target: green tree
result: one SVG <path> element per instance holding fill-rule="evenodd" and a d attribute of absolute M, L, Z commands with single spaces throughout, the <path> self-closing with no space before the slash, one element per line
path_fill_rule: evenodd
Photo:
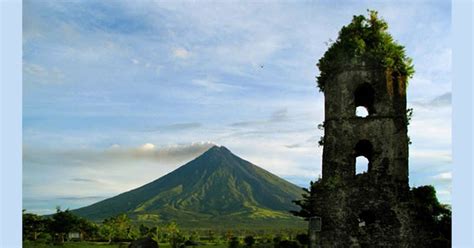
<path fill-rule="evenodd" d="M 41 216 L 34 214 L 30 213 L 26 213 L 26 210 L 23 210 L 22 220 L 23 224 L 23 239 L 26 240 L 37 240 L 39 234 L 45 231 L 47 226 L 47 221 Z"/>
<path fill-rule="evenodd" d="M 81 233 L 81 237 L 87 240 L 91 240 L 92 239 L 98 235 L 99 228 L 98 227 L 95 223 L 89 221 L 83 218 L 79 218 L 76 226 L 74 229 L 79 232 Z"/>
<path fill-rule="evenodd" d="M 280 243 L 282 240 L 281 236 L 277 235 L 279 236 L 275 236 L 273 239 L 273 242 L 274 248 L 280 248 Z"/>
<path fill-rule="evenodd" d="M 64 243 L 66 235 L 78 227 L 79 222 L 79 218 L 73 214 L 67 208 L 64 212 L 58 206 L 56 212 L 52 217 L 51 221 L 49 225 L 49 229 L 53 237 L 55 237 L 55 240 L 61 242 L 59 243 Z"/>
<path fill-rule="evenodd" d="M 148 232 L 148 236 L 150 237 L 158 243 L 160 243 L 161 240 L 162 242 L 162 233 L 160 228 L 159 230 L 159 228 L 155 226 L 155 227 L 150 228 Z"/>
<path fill-rule="evenodd" d="M 127 240 L 130 241 L 135 240 L 142 237 L 141 236 L 138 227 L 136 227 L 133 225 L 132 224 L 128 232 Z M 152 234 L 150 234 L 145 237 L 147 237 L 153 239 Z"/>
<path fill-rule="evenodd" d="M 131 239 L 131 222 L 127 215 L 125 214 L 120 214 L 120 215 L 106 219 L 103 222 L 103 226 L 107 226 L 104 228 L 109 230 L 103 230 L 103 232 L 107 233 L 108 231 L 109 238 L 109 242 L 113 240 L 126 240 Z"/>
<path fill-rule="evenodd" d="M 178 226 L 175 222 L 171 222 L 167 227 L 168 237 L 168 241 L 171 247 L 174 248 L 178 248 L 185 240 L 184 236 L 181 234 Z"/>
<path fill-rule="evenodd" d="M 427 186 L 422 186 L 411 189 L 411 194 L 413 201 L 413 207 L 415 211 L 415 220 L 422 226 L 427 229 L 427 233 L 425 235 L 429 235 L 424 239 L 431 240 L 430 247 L 451 247 L 451 210 L 449 206 L 440 204 L 436 196 L 436 191 L 434 187 L 430 185 Z M 420 236 L 424 235 L 420 232 Z"/>
<path fill-rule="evenodd" d="M 312 192 L 311 192 L 315 184 L 320 183 L 320 181 L 319 181 L 315 183 L 314 184 L 312 180 L 310 183 L 310 188 L 302 188 L 304 192 L 302 195 L 302 199 L 298 200 L 293 200 L 293 204 L 294 203 L 300 207 L 300 209 L 296 211 L 297 210 L 290 210 L 290 214 L 291 213 L 296 216 L 304 218 L 305 220 L 309 220 L 310 217 L 315 216 L 315 212 L 313 207 L 312 198 Z"/>
<path fill-rule="evenodd" d="M 215 238 L 215 234 L 214 231 L 210 230 L 208 232 L 208 238 L 209 242 L 214 242 L 216 237 Z"/>
<path fill-rule="evenodd" d="M 253 247 L 253 246 L 255 243 L 255 238 L 253 236 L 249 235 L 250 236 L 246 236 L 244 239 L 244 242 L 247 248 L 248 247 Z"/>
<path fill-rule="evenodd" d="M 158 243 L 164 243 L 168 241 L 168 236 L 166 232 L 166 226 L 160 226 L 156 227 L 153 227 L 151 231 L 149 231 L 153 234 L 152 238 Z"/>
<path fill-rule="evenodd" d="M 240 241 L 239 243 L 238 237 L 231 237 L 229 241 L 228 246 L 230 248 L 235 248 L 239 247 Z"/>
<path fill-rule="evenodd" d="M 406 88 L 407 78 L 412 77 L 414 69 L 411 59 L 405 55 L 404 47 L 395 42 L 391 35 L 387 32 L 388 26 L 384 20 L 379 18 L 376 11 L 367 10 L 369 13 L 368 17 L 362 15 L 354 16 L 351 23 L 341 29 L 337 40 L 333 42 L 318 63 L 320 74 L 317 78 L 318 86 L 321 91 L 324 91 L 325 85 L 341 68 L 345 68 L 350 64 L 356 63 L 384 69 L 387 77 L 387 84 L 394 83 L 393 79 L 402 87 Z"/>
<path fill-rule="evenodd" d="M 194 231 L 192 231 L 187 241 L 187 244 L 185 243 L 186 246 L 196 246 L 197 244 L 198 239 L 199 241 L 199 236 L 198 232 Z"/>
<path fill-rule="evenodd" d="M 302 233 L 296 235 L 296 240 L 302 245 L 308 245 L 309 243 L 309 239 L 308 234 Z"/>
<path fill-rule="evenodd" d="M 144 225 L 145 224 L 140 224 L 139 229 L 140 236 L 143 237 L 148 236 L 150 233 L 150 228 Z"/>
<path fill-rule="evenodd" d="M 283 240 L 279 242 L 277 246 L 274 247 L 283 248 L 298 248 L 300 247 L 296 241 L 284 240 Z"/>
<path fill-rule="evenodd" d="M 106 224 L 101 224 L 103 225 L 99 226 L 99 235 L 104 239 L 108 240 L 109 245 L 112 242 L 113 234 L 114 236 L 113 229 L 110 225 Z"/>

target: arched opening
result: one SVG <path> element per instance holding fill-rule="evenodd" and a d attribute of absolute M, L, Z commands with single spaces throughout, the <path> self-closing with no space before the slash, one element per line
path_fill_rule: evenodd
<path fill-rule="evenodd" d="M 362 106 L 358 106 L 356 109 L 356 116 L 359 117 L 365 118 L 366 117 L 370 114 L 369 113 L 366 107 Z"/>
<path fill-rule="evenodd" d="M 361 85 L 355 90 L 354 95 L 354 101 L 356 109 L 356 116 L 361 117 L 366 117 L 375 113 L 374 104 L 374 97 L 375 93 L 371 85 L 367 83 Z M 364 111 L 366 111 L 366 113 L 364 116 Z"/>
<path fill-rule="evenodd" d="M 371 162 L 373 154 L 373 148 L 371 143 L 367 140 L 360 140 L 356 145 L 354 150 L 355 164 L 355 175 L 359 174 L 369 172 L 371 168 Z"/>
<path fill-rule="evenodd" d="M 369 161 L 366 157 L 362 156 L 358 156 L 357 158 L 356 156 L 356 163 L 355 167 L 356 175 L 368 172 L 369 162 Z"/>

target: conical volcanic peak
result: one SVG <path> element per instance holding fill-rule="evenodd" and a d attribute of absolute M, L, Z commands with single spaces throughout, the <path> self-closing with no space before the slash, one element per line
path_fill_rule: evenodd
<path fill-rule="evenodd" d="M 235 156 L 230 150 L 223 146 L 214 145 L 201 155 L 207 155 L 205 154 L 212 156 L 227 156 L 231 155 Z"/>
<path fill-rule="evenodd" d="M 302 190 L 298 187 L 243 159 L 233 154 L 230 150 L 223 146 L 213 146 L 201 155 L 170 173 L 156 180 L 141 187 L 86 207 L 74 210 L 77 214 L 90 219 L 99 220 L 123 213 L 127 213 L 134 216 L 138 219 L 153 216 L 157 219 L 183 221 L 221 218 L 238 219 L 243 222 L 264 218 L 281 218 L 286 219 L 290 218 L 288 211 L 297 207 L 291 202 L 301 198 Z"/>
<path fill-rule="evenodd" d="M 207 168 L 207 169 L 221 167 L 221 166 L 228 167 L 237 166 L 240 162 L 244 160 L 233 154 L 230 150 L 223 146 L 214 145 L 201 155 L 178 169 L 185 169 L 185 168 L 198 166 L 202 169 Z"/>
<path fill-rule="evenodd" d="M 207 152 L 217 152 L 221 151 L 221 148 L 223 148 L 227 150 L 229 150 L 223 146 L 215 145 L 214 145 L 210 148 L 209 148 Z"/>

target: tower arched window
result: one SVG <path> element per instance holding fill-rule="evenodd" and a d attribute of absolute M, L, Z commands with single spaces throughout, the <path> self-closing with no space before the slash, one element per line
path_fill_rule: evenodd
<path fill-rule="evenodd" d="M 355 171 L 356 175 L 368 172 L 369 162 L 369 160 L 364 156 L 360 156 L 356 157 Z"/>
<path fill-rule="evenodd" d="M 365 173 L 370 171 L 371 167 L 371 162 L 373 154 L 373 148 L 371 143 L 367 140 L 360 140 L 356 145 L 354 150 L 355 164 L 355 175 Z"/>
<path fill-rule="evenodd" d="M 375 93 L 374 90 L 370 84 L 366 83 L 365 83 L 356 88 L 356 89 L 354 93 L 354 101 L 356 109 L 355 112 L 356 116 L 361 117 L 366 117 L 375 113 L 374 104 Z"/>

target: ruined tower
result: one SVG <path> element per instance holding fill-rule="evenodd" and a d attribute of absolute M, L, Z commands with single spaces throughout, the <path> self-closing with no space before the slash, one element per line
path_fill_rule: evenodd
<path fill-rule="evenodd" d="M 412 247 L 410 243 L 413 239 L 413 226 L 410 222 L 408 172 L 408 148 L 406 96 L 406 79 L 412 68 L 404 55 L 402 47 L 392 41 L 390 36 L 385 32 L 386 24 L 378 19 L 373 11 L 368 20 L 363 16 L 355 16 L 351 24 L 342 29 L 337 40 L 329 49 L 318 65 L 321 71 L 318 83 L 325 96 L 325 110 L 323 152 L 322 179 L 312 186 L 312 205 L 315 215 L 321 217 L 322 224 L 318 242 L 321 247 Z M 356 174 L 356 159 L 360 155 L 368 160 L 366 172 Z M 382 48 L 385 44 L 387 50 L 400 51 L 395 57 L 385 60 L 384 56 L 392 56 L 390 52 L 384 53 Z M 364 117 L 356 116 L 356 107 L 366 108 L 368 115 Z M 385 35 L 391 39 L 380 38 Z"/>
<path fill-rule="evenodd" d="M 355 173 L 355 165 L 356 157 L 363 156 L 369 161 L 367 173 L 374 177 L 377 181 L 394 183 L 400 186 L 406 186 L 408 182 L 408 143 L 406 113 L 406 99 L 405 90 L 402 85 L 387 80 L 385 70 L 381 68 L 373 68 L 362 65 L 348 65 L 334 75 L 331 81 L 327 83 L 324 91 L 325 99 L 325 106 L 323 168 L 322 174 L 323 180 L 328 180 L 333 177 L 338 177 L 344 180 L 358 179 Z M 356 116 L 356 107 L 364 107 L 369 114 L 364 117 Z"/>
<path fill-rule="evenodd" d="M 336 74 L 325 89 L 325 111 L 322 180 L 323 190 L 314 194 L 319 198 L 317 205 L 323 207 L 320 215 L 323 221 L 322 234 L 323 247 L 339 247 L 331 244 L 338 244 L 342 247 L 377 245 L 381 246 L 401 242 L 401 222 L 397 207 L 406 198 L 408 191 L 408 141 L 406 119 L 406 98 L 404 90 L 400 90 L 400 85 L 387 83 L 385 71 L 378 68 L 373 68 L 362 65 L 346 66 L 342 71 Z M 356 174 L 356 159 L 360 155 L 368 160 L 368 167 L 365 173 Z M 359 106 L 366 108 L 368 113 L 366 117 L 357 117 L 355 108 Z"/>

